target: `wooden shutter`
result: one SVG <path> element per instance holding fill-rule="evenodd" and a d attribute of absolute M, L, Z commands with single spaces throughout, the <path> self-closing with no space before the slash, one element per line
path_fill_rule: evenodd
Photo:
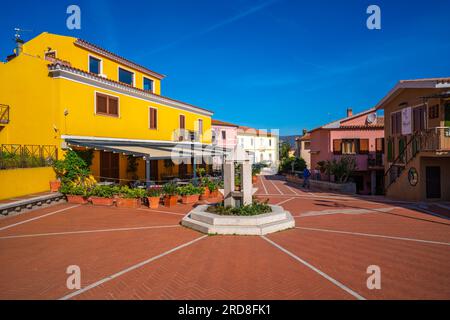
<path fill-rule="evenodd" d="M 369 139 L 360 139 L 359 142 L 359 153 L 362 154 L 368 154 L 369 152 Z"/>
<path fill-rule="evenodd" d="M 108 110 L 107 109 L 107 96 L 102 94 L 97 93 L 96 96 L 96 113 L 98 113 L 107 114 Z"/>
<path fill-rule="evenodd" d="M 383 153 L 384 151 L 384 138 L 376 138 L 376 152 L 379 153 Z"/>
<path fill-rule="evenodd" d="M 180 115 L 179 121 L 180 123 L 180 129 L 185 129 L 185 117 L 184 115 Z"/>
<path fill-rule="evenodd" d="M 114 97 L 108 96 L 108 113 L 109 115 L 118 116 L 118 98 Z"/>
<path fill-rule="evenodd" d="M 340 139 L 336 139 L 334 140 L 333 141 L 333 150 L 334 154 L 335 154 L 339 155 L 342 154 L 342 140 Z"/>
<path fill-rule="evenodd" d="M 203 122 L 200 118 L 198 121 L 198 130 L 199 134 L 203 134 Z"/>
<path fill-rule="evenodd" d="M 153 108 L 150 108 L 150 129 L 157 129 L 157 109 Z"/>

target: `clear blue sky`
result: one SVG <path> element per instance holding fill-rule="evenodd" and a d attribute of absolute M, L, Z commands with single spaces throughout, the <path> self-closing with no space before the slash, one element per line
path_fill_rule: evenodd
<path fill-rule="evenodd" d="M 450 76 L 450 0 L 409 1 L 404 0 L 386 1 L 366 1 L 353 0 L 337 1 L 263 0 L 221 0 L 107 1 L 21 1 L 3 2 L 0 17 L 0 55 L 4 58 L 12 49 L 13 28 L 19 26 L 34 31 L 23 35 L 26 40 L 44 31 L 79 37 L 106 48 L 168 76 L 163 82 L 162 93 L 215 111 L 215 118 L 255 127 L 280 129 L 282 135 L 300 133 L 302 128 L 311 128 L 344 116 L 346 108 L 351 106 L 357 112 L 373 106 L 401 79 L 428 77 Z M 71 4 L 80 5 L 82 13 L 82 29 L 77 32 L 66 29 L 66 7 Z M 366 27 L 366 10 L 369 4 L 378 4 L 382 11 L 382 30 L 369 31 Z"/>

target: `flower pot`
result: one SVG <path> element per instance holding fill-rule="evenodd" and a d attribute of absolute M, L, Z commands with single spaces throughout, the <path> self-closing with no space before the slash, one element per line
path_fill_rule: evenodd
<path fill-rule="evenodd" d="M 50 191 L 53 192 L 58 192 L 61 186 L 61 181 L 59 180 L 52 180 L 54 181 L 50 181 Z"/>
<path fill-rule="evenodd" d="M 200 196 L 200 200 L 204 200 L 208 199 L 210 195 L 210 191 L 208 187 L 205 187 L 204 190 L 203 194 Z"/>
<path fill-rule="evenodd" d="M 235 191 L 239 192 L 240 190 L 241 192 L 241 186 L 239 185 L 237 186 L 235 186 Z"/>
<path fill-rule="evenodd" d="M 157 209 L 159 207 L 160 197 L 147 197 L 149 205 L 149 208 L 153 209 Z"/>
<path fill-rule="evenodd" d="M 83 196 L 79 195 L 66 195 L 68 203 L 75 204 L 85 204 L 87 203 L 87 199 Z"/>
<path fill-rule="evenodd" d="M 165 196 L 164 199 L 164 206 L 168 207 L 172 207 L 177 205 L 178 200 L 178 196 L 176 195 L 172 195 L 174 196 Z"/>
<path fill-rule="evenodd" d="M 186 196 L 182 196 L 182 203 L 185 204 L 191 204 L 196 203 L 199 199 L 199 195 L 184 195 Z"/>
<path fill-rule="evenodd" d="M 129 199 L 125 198 L 121 198 L 119 197 L 116 201 L 116 205 L 117 207 L 126 208 L 139 208 L 141 203 L 141 199 L 133 198 Z"/>
<path fill-rule="evenodd" d="M 252 184 L 256 184 L 257 182 L 257 176 L 252 176 Z"/>
<path fill-rule="evenodd" d="M 210 194 L 210 198 L 215 198 L 219 197 L 219 191 L 217 190 L 213 191 L 211 191 Z"/>
<path fill-rule="evenodd" d="M 90 200 L 93 205 L 104 206 L 112 206 L 114 203 L 114 199 L 112 198 L 105 198 L 92 196 L 91 195 Z"/>

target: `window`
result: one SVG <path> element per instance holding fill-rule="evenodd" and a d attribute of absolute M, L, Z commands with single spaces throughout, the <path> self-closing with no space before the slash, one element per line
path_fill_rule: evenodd
<path fill-rule="evenodd" d="M 413 129 L 415 132 L 424 130 L 425 128 L 425 115 L 426 111 L 425 107 L 418 107 L 413 109 Z"/>
<path fill-rule="evenodd" d="M 222 136 L 222 140 L 226 140 L 226 131 L 224 130 L 221 131 Z"/>
<path fill-rule="evenodd" d="M 270 152 L 268 155 L 269 157 L 270 162 L 272 159 L 272 154 Z"/>
<path fill-rule="evenodd" d="M 119 100 L 117 97 L 109 96 L 104 94 L 98 93 L 96 93 L 96 113 L 99 114 L 113 116 L 117 117 L 119 114 Z"/>
<path fill-rule="evenodd" d="M 438 104 L 436 105 L 430 106 L 429 109 L 429 119 L 434 119 L 439 118 L 439 106 Z"/>
<path fill-rule="evenodd" d="M 56 51 L 48 51 L 46 52 L 45 53 L 45 60 L 52 61 L 54 61 L 56 58 Z"/>
<path fill-rule="evenodd" d="M 254 144 L 254 141 L 252 137 L 251 139 L 251 146 L 255 145 Z"/>
<path fill-rule="evenodd" d="M 342 154 L 342 140 L 340 139 L 337 139 L 333 140 L 333 152 L 335 155 L 339 155 Z"/>
<path fill-rule="evenodd" d="M 388 149 L 387 156 L 388 161 L 391 162 L 394 160 L 394 154 L 393 145 L 394 147 L 392 139 L 390 139 L 388 140 L 387 149 Z"/>
<path fill-rule="evenodd" d="M 89 72 L 96 74 L 101 74 L 101 60 L 92 56 L 89 56 Z"/>
<path fill-rule="evenodd" d="M 309 142 L 304 142 L 304 150 L 310 150 L 310 142 L 308 141 Z"/>
<path fill-rule="evenodd" d="M 273 140 L 269 139 L 269 144 L 270 148 L 272 145 L 272 141 Z"/>
<path fill-rule="evenodd" d="M 146 92 L 147 91 L 153 92 L 153 89 L 154 81 L 148 78 L 145 78 L 144 76 L 143 84 L 143 88 Z"/>
<path fill-rule="evenodd" d="M 262 153 L 260 155 L 260 161 L 262 162 L 264 159 L 264 157 Z"/>
<path fill-rule="evenodd" d="M 134 86 L 134 73 L 127 70 L 123 69 L 119 67 L 119 82 L 121 82 L 130 85 Z"/>
<path fill-rule="evenodd" d="M 185 129 L 185 117 L 184 115 L 180 115 L 179 118 L 179 128 L 181 129 Z"/>
<path fill-rule="evenodd" d="M 379 153 L 384 153 L 384 138 L 376 138 L 376 152 Z"/>
<path fill-rule="evenodd" d="M 157 109 L 155 108 L 149 108 L 149 128 L 152 129 L 157 129 Z"/>
<path fill-rule="evenodd" d="M 360 139 L 359 142 L 359 153 L 362 154 L 368 154 L 369 152 L 369 139 Z"/>
<path fill-rule="evenodd" d="M 401 112 L 391 113 L 391 133 L 392 135 L 401 134 Z"/>
<path fill-rule="evenodd" d="M 342 143 L 342 154 L 356 154 L 356 141 L 354 140 L 343 140 Z"/>

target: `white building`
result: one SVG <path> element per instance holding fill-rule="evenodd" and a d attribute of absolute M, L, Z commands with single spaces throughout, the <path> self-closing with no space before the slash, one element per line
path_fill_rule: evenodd
<path fill-rule="evenodd" d="M 251 157 L 254 163 L 265 163 L 269 165 L 274 168 L 278 167 L 279 156 L 278 143 L 279 138 L 278 135 L 273 133 L 246 127 L 239 126 L 237 135 L 238 145 L 246 151 Z"/>

